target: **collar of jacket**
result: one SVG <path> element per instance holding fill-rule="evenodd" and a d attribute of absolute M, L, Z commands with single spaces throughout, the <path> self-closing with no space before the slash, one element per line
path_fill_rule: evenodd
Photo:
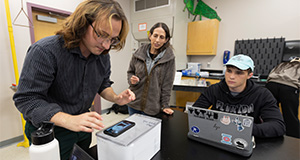
<path fill-rule="evenodd" d="M 137 58 L 143 60 L 141 61 L 146 61 L 147 55 L 147 50 L 151 45 L 152 44 L 147 44 L 142 46 L 132 55 L 135 56 Z M 175 59 L 175 56 L 171 48 L 169 47 L 168 47 L 165 52 L 165 53 L 159 61 L 158 63 L 164 63 L 171 60 L 171 59 Z"/>

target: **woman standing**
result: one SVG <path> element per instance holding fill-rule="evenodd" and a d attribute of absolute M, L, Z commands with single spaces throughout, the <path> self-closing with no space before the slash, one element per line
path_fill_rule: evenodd
<path fill-rule="evenodd" d="M 276 99 L 277 103 L 281 103 L 282 111 L 285 123 L 286 123 L 286 135 L 295 137 L 300 138 L 300 125 L 298 117 L 299 101 L 300 78 L 300 59 L 297 57 L 289 62 L 285 62 L 281 63 L 271 71 L 268 78 L 266 86 L 272 93 Z"/>
<path fill-rule="evenodd" d="M 128 105 L 130 115 L 137 113 L 149 115 L 155 115 L 162 111 L 167 114 L 173 114 L 173 110 L 169 107 L 169 103 L 171 91 L 175 74 L 175 57 L 172 48 L 170 44 L 170 32 L 168 26 L 164 23 L 159 22 L 155 24 L 150 30 L 148 37 L 150 41 L 150 44 L 146 44 L 140 47 L 133 55 L 127 73 L 128 82 L 130 86 L 130 89 L 134 92 L 136 96 L 136 100 L 129 103 Z"/>

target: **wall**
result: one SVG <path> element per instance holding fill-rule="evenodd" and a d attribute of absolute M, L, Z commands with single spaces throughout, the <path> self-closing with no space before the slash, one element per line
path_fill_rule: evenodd
<path fill-rule="evenodd" d="M 117 95 L 129 87 L 128 83 L 127 82 L 127 72 L 131 58 L 132 54 L 132 39 L 133 39 L 132 35 L 129 30 L 129 32 L 126 40 L 126 44 L 124 49 L 120 51 L 116 52 L 117 51 L 112 51 L 110 52 L 111 60 L 111 72 L 112 70 L 111 76 L 111 80 L 115 82 L 112 86 L 112 87 Z M 129 0 L 115 0 L 119 2 L 124 11 L 129 23 L 130 23 L 130 5 Z M 102 110 L 111 107 L 113 103 L 112 103 L 101 98 L 101 100 Z"/>
<path fill-rule="evenodd" d="M 14 105 L 12 98 L 14 92 L 9 88 L 12 83 L 16 83 L 14 73 L 12 58 L 10 41 L 8 31 L 4 1 L 0 1 L 0 46 L 1 50 L 0 55 L 0 73 L 1 77 L 0 82 L 0 129 L 1 127 L 0 136 L 0 143 L 22 135 L 22 128 L 20 114 Z M 112 74 L 111 79 L 116 82 L 113 86 L 114 90 L 119 93 L 127 88 L 126 73 L 128 67 L 121 66 L 118 64 L 128 64 L 131 56 L 130 53 L 130 45 L 128 45 L 121 51 L 116 53 L 114 52 L 111 53 L 112 69 Z M 16 26 L 13 25 L 13 29 L 19 74 L 21 72 L 23 63 L 28 47 L 31 46 L 29 28 Z M 49 1 L 45 0 L 23 0 L 23 8 L 27 14 L 27 8 L 26 3 L 28 2 L 62 10 L 73 12 L 77 5 L 83 0 L 53 0 Z M 12 23 L 21 9 L 21 1 L 9 0 Z M 119 1 L 125 12 L 130 22 L 129 13 L 129 0 L 116 0 Z M 24 13 L 22 12 L 16 22 L 17 24 L 28 25 L 28 21 Z M 104 100 L 103 99 L 102 104 L 104 109 L 110 107 L 112 104 Z M 127 43 L 131 44 L 131 36 L 128 36 Z"/>
<path fill-rule="evenodd" d="M 235 40 L 261 38 L 277 38 L 284 37 L 288 40 L 300 39 L 300 12 L 299 8 L 300 4 L 300 0 L 253 0 L 249 1 L 245 0 L 202 0 L 212 8 L 216 10 L 222 21 L 220 22 L 217 55 L 215 56 L 189 56 L 188 60 L 192 62 L 198 62 L 202 63 L 202 68 L 207 68 L 207 62 L 211 63 L 210 69 L 223 69 L 223 64 L 222 57 L 225 50 L 231 50 L 231 57 L 233 54 Z"/>

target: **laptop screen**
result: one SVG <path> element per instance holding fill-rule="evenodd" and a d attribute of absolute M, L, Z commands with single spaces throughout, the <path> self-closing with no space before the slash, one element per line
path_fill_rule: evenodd
<path fill-rule="evenodd" d="M 93 158 L 86 152 L 76 144 L 75 144 L 72 151 L 70 158 L 70 160 L 94 160 L 94 158 Z"/>

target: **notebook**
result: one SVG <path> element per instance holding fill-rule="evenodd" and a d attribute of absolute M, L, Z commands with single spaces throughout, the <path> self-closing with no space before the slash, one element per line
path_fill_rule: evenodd
<path fill-rule="evenodd" d="M 188 119 L 189 127 L 188 138 L 228 151 L 234 153 L 247 157 L 251 155 L 253 150 L 252 135 L 253 122 L 253 117 L 245 116 L 234 114 L 213 110 L 206 109 L 197 107 L 189 106 L 188 109 Z"/>

